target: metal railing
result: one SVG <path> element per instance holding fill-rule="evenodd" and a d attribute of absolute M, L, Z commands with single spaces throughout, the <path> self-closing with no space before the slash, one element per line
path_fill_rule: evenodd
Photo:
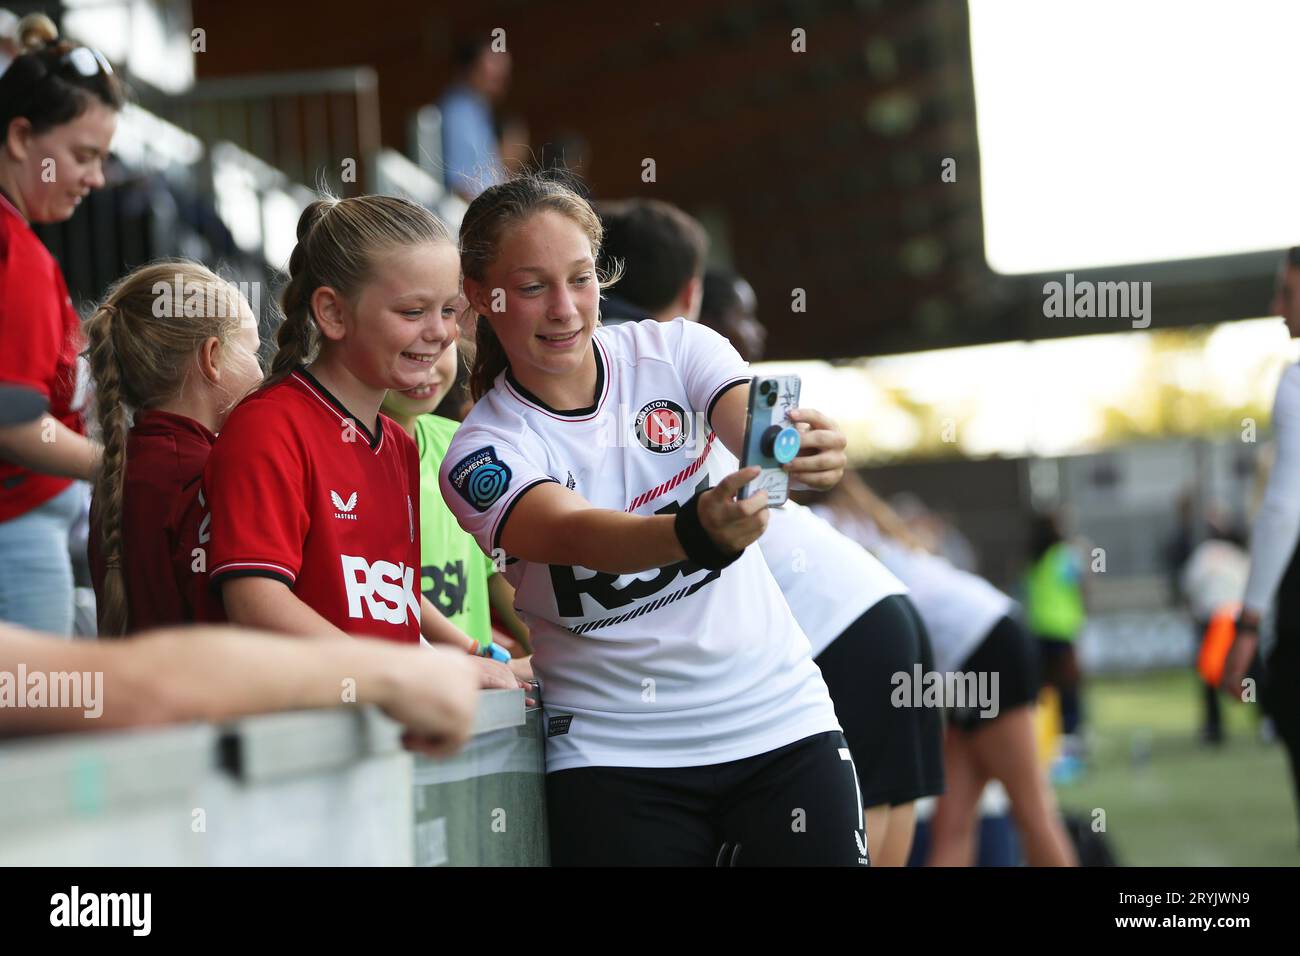
<path fill-rule="evenodd" d="M 360 67 L 317 71 L 268 74 L 201 80 L 181 95 L 143 94 L 142 105 L 209 143 L 225 141 L 241 148 L 300 184 L 327 185 L 342 195 L 356 195 L 364 189 L 367 162 L 381 149 L 377 74 L 371 67 Z"/>
<path fill-rule="evenodd" d="M 287 713 L 245 719 L 222 726 L 195 724 L 160 730 L 37 737 L 0 743 L 0 865 L 544 865 L 548 862 L 543 785 L 543 741 L 539 709 L 525 709 L 522 691 L 482 691 L 473 737 L 464 751 L 444 761 L 414 756 L 400 748 L 401 727 L 370 709 Z"/>

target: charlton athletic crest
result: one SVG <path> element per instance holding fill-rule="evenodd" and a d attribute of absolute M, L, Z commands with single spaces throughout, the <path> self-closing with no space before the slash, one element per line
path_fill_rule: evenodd
<path fill-rule="evenodd" d="M 642 446 L 655 453 L 666 454 L 681 448 L 689 439 L 690 419 L 682 406 L 670 400 L 656 400 L 645 405 L 639 412 L 634 421 L 634 429 L 637 440 Z"/>

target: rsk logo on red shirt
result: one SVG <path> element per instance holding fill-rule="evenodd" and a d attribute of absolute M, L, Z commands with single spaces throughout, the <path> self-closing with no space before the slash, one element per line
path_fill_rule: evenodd
<path fill-rule="evenodd" d="M 420 603 L 415 592 L 415 569 L 400 563 L 396 564 L 387 561 L 367 562 L 364 557 L 340 555 L 350 618 L 361 618 L 363 599 L 372 619 L 393 624 L 404 624 L 409 609 L 418 624 L 420 617 Z"/>

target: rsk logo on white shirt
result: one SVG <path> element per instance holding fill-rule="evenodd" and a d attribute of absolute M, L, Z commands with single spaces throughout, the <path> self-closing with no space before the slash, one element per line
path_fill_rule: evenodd
<path fill-rule="evenodd" d="M 384 561 L 369 563 L 364 557 L 340 555 L 350 618 L 363 618 L 362 603 L 364 602 L 372 619 L 400 625 L 405 622 L 408 610 L 413 614 L 417 624 L 420 619 L 420 604 L 415 592 L 415 568 Z"/>

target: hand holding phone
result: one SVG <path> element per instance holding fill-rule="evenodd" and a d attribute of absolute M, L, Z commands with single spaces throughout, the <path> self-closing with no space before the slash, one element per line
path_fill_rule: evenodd
<path fill-rule="evenodd" d="M 789 475 L 784 467 L 798 455 L 801 443 L 800 433 L 790 416 L 798 407 L 801 381 L 798 375 L 761 375 L 751 380 L 747 406 L 746 427 L 741 464 L 742 469 L 755 466 L 760 468 L 759 475 L 743 487 L 737 497 L 741 499 L 750 498 L 760 490 L 768 492 L 768 507 L 778 507 L 788 499 Z"/>

